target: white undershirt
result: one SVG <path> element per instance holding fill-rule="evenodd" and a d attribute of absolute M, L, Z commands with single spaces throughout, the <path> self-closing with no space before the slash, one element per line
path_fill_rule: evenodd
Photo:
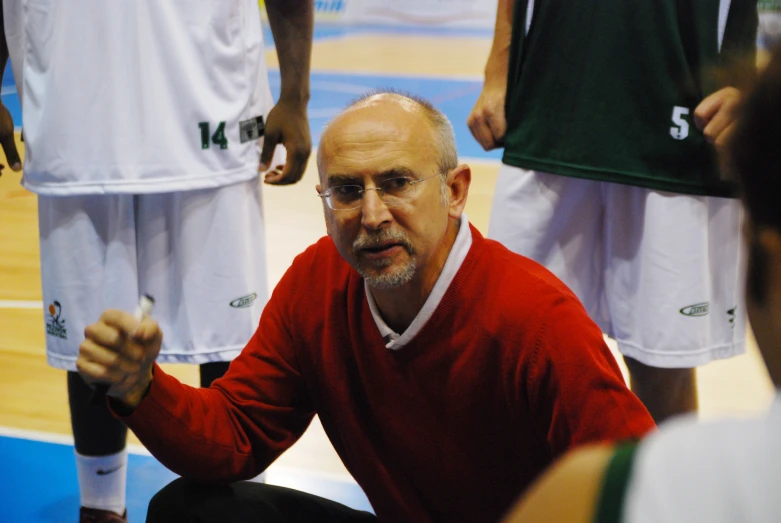
<path fill-rule="evenodd" d="M 364 283 L 366 297 L 374 320 L 383 338 L 386 342 L 386 349 L 399 350 L 411 341 L 421 330 L 433 314 L 465 259 L 472 244 L 472 235 L 466 214 L 462 214 L 459 231 L 445 264 L 429 296 L 423 306 L 407 329 L 401 334 L 395 332 L 387 325 L 382 317 L 367 283 Z"/>

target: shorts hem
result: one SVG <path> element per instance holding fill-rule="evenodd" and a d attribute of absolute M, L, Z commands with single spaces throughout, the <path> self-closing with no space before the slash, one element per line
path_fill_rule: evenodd
<path fill-rule="evenodd" d="M 669 352 L 649 351 L 626 341 L 616 340 L 619 352 L 623 355 L 637 360 L 646 365 L 658 368 L 692 368 L 704 365 L 713 361 L 730 358 L 746 352 L 746 341 L 721 345 L 701 350 L 686 352 Z"/>
<path fill-rule="evenodd" d="M 161 353 L 157 359 L 157 363 L 173 363 L 198 364 L 216 362 L 229 362 L 236 358 L 245 346 L 241 346 L 233 346 L 213 351 L 196 353 L 186 353 L 182 352 L 176 353 Z M 67 371 L 76 372 L 76 357 L 66 356 L 57 354 L 47 353 L 47 363 L 51 367 Z"/>
<path fill-rule="evenodd" d="M 184 352 L 172 352 L 160 353 L 157 359 L 157 363 L 174 363 L 197 364 L 216 362 L 226 362 L 231 361 L 237 357 L 243 349 L 245 345 L 224 348 L 207 352 L 190 353 Z"/>

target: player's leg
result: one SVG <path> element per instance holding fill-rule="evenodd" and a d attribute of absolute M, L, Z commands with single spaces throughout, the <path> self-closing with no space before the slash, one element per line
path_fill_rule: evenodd
<path fill-rule="evenodd" d="M 601 183 L 593 181 L 530 171 L 502 165 L 497 180 L 487 236 L 501 242 L 511 250 L 541 263 L 565 283 L 584 304 L 590 315 L 603 330 L 609 330 L 602 289 L 602 223 L 603 217 Z"/>
<path fill-rule="evenodd" d="M 642 401 L 657 424 L 673 416 L 698 411 L 698 402 L 696 368 L 664 368 L 647 365 L 634 358 L 624 355 L 624 360 L 630 375 L 630 386 L 635 395 Z"/>
<path fill-rule="evenodd" d="M 132 226 L 133 218 L 132 196 L 94 196 L 50 197 L 42 196 L 38 199 L 42 281 L 45 310 L 47 360 L 50 365 L 69 371 L 67 381 L 82 510 L 82 521 L 110 521 L 108 512 L 122 515 L 125 511 L 126 455 L 125 447 L 126 427 L 112 417 L 104 401 L 89 404 L 90 389 L 75 372 L 75 363 L 85 326 L 97 320 L 104 309 L 110 307 L 132 310 L 137 300 L 135 270 L 135 233 Z"/>
<path fill-rule="evenodd" d="M 376 516 L 368 512 L 356 510 L 330 500 L 299 491 L 277 486 L 259 484 L 254 482 L 239 482 L 226 486 L 203 485 L 179 478 L 161 490 L 150 502 L 147 523 L 166 523 L 174 521 L 197 521 L 205 523 L 242 523 L 260 521 L 267 523 L 357 523 L 378 521 Z"/>
<path fill-rule="evenodd" d="M 200 381 L 200 387 L 209 387 L 213 381 L 223 376 L 227 372 L 230 362 L 226 361 L 220 361 L 216 362 L 202 363 L 199 365 Z"/>
<path fill-rule="evenodd" d="M 616 341 L 630 372 L 632 389 L 644 403 L 656 421 L 660 422 L 674 415 L 697 410 L 696 367 L 713 360 L 732 356 L 745 351 L 745 315 L 742 296 L 743 266 L 740 235 L 741 210 L 737 200 L 689 196 L 607 183 L 608 191 L 605 241 L 608 263 L 605 285 Z"/>

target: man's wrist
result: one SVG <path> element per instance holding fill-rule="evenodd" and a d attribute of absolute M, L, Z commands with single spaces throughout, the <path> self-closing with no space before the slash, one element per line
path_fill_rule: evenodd
<path fill-rule="evenodd" d="M 140 383 L 121 398 L 110 398 L 112 408 L 122 416 L 129 416 L 150 392 L 153 379 L 153 367 L 149 373 L 148 379 Z"/>

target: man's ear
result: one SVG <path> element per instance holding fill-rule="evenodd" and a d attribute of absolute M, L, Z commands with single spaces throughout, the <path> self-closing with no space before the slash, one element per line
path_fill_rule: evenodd
<path fill-rule="evenodd" d="M 465 164 L 460 164 L 449 173 L 446 182 L 448 188 L 449 200 L 448 204 L 449 208 L 449 217 L 456 219 L 461 217 L 467 201 L 468 193 L 471 182 L 471 170 L 469 166 Z"/>
<path fill-rule="evenodd" d="M 331 217 L 328 206 L 324 198 L 320 198 L 323 209 L 324 217 L 326 228 L 326 232 L 328 236 L 331 236 Z M 315 188 L 318 195 L 322 192 L 322 186 L 318 183 Z"/>

